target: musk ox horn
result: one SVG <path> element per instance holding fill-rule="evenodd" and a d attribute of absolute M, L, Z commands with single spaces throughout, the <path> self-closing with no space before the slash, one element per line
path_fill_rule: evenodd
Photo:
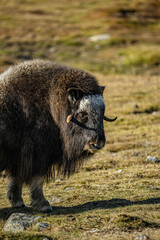
<path fill-rule="evenodd" d="M 112 122 L 116 120 L 118 118 L 116 117 L 112 119 L 105 116 L 102 118 L 106 121 Z"/>
<path fill-rule="evenodd" d="M 69 115 L 68 116 L 66 120 L 67 123 L 71 123 L 70 122 L 73 116 L 73 113 L 72 113 Z"/>

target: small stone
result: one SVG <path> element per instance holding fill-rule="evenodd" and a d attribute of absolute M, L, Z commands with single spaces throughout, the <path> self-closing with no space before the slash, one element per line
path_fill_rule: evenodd
<path fill-rule="evenodd" d="M 8 219 L 3 228 L 3 231 L 7 231 L 15 233 L 26 230 L 29 227 L 36 223 L 36 221 L 40 218 L 42 217 L 39 216 L 37 217 L 30 215 L 22 213 L 13 213 Z"/>
<path fill-rule="evenodd" d="M 41 223 L 37 223 L 36 226 L 41 230 L 46 229 L 50 227 L 50 224 L 43 222 L 39 222 Z"/>
<path fill-rule="evenodd" d="M 134 239 L 137 240 L 149 240 L 150 239 L 149 236 L 145 235 L 146 234 L 142 234 L 138 236 Z"/>
<path fill-rule="evenodd" d="M 158 111 L 154 111 L 153 110 L 152 115 L 158 115 L 160 113 Z"/>
<path fill-rule="evenodd" d="M 43 240 L 50 240 L 48 238 L 44 238 Z"/>
<path fill-rule="evenodd" d="M 105 230 L 96 229 L 95 230 L 91 230 L 85 232 L 87 233 L 91 233 L 102 232 Z"/>
<path fill-rule="evenodd" d="M 160 161 L 159 159 L 153 156 L 147 156 L 146 161 L 148 162 L 159 163 Z"/>
<path fill-rule="evenodd" d="M 57 198 L 58 197 L 54 197 L 49 201 L 52 203 L 58 203 L 63 202 L 63 199 Z"/>
<path fill-rule="evenodd" d="M 63 190 L 65 191 L 69 191 L 75 189 L 72 187 L 68 187 Z"/>
<path fill-rule="evenodd" d="M 120 169 L 114 172 L 119 173 L 123 172 L 123 169 Z"/>
<path fill-rule="evenodd" d="M 112 37 L 108 34 L 101 34 L 99 35 L 95 35 L 89 38 L 89 39 L 91 42 L 104 41 L 109 39 Z"/>
<path fill-rule="evenodd" d="M 50 54 L 51 53 L 55 53 L 56 51 L 56 49 L 57 48 L 53 47 L 49 49 Z"/>
<path fill-rule="evenodd" d="M 61 182 L 65 180 L 62 178 L 58 178 L 60 179 L 56 179 L 55 182 Z"/>
<path fill-rule="evenodd" d="M 151 187 L 148 189 L 153 190 L 159 190 L 159 188 L 155 187 Z"/>

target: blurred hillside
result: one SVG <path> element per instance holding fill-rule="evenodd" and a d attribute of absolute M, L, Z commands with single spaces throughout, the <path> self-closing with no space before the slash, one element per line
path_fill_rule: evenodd
<path fill-rule="evenodd" d="M 64 63 L 86 69 L 90 71 L 96 71 L 104 73 L 142 73 L 146 72 L 154 75 L 159 74 L 160 58 L 160 1 L 158 0 L 70 0 L 12 0 L 0 0 L 0 71 L 4 70 L 10 65 L 25 60 L 36 58 L 41 58 Z M 101 34 L 105 34 L 106 39 L 95 41 L 90 37 Z"/>

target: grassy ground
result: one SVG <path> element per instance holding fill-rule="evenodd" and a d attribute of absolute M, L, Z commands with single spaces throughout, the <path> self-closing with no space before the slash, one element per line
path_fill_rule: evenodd
<path fill-rule="evenodd" d="M 154 240 L 159 240 L 160 232 L 160 181 L 159 177 L 160 165 L 157 163 L 147 163 L 146 158 L 148 155 L 160 157 L 160 127 L 159 123 L 160 113 L 159 109 L 160 103 L 159 95 L 160 89 L 159 77 L 151 77 L 145 76 L 141 77 L 115 76 L 107 76 L 96 74 L 101 83 L 106 85 L 106 90 L 104 96 L 106 103 L 106 111 L 109 116 L 118 116 L 118 120 L 114 123 L 105 123 L 105 129 L 107 142 L 105 148 L 94 156 L 89 162 L 85 164 L 82 170 L 74 175 L 68 180 L 58 180 L 45 185 L 45 196 L 51 201 L 54 196 L 62 201 L 58 203 L 50 203 L 54 206 L 54 211 L 52 215 L 44 215 L 44 221 L 51 224 L 51 229 L 40 232 L 33 231 L 29 229 L 26 234 L 26 239 L 33 239 L 33 235 L 36 234 L 37 239 L 43 239 L 44 235 L 56 239 L 133 239 L 142 232 L 148 235 Z M 6 187 L 9 180 L 1 178 L 0 181 L 1 190 L 0 199 L 0 229 L 4 224 L 3 220 L 6 220 L 11 213 L 20 211 L 16 209 L 11 209 L 5 197 Z M 26 203 L 29 204 L 28 191 L 26 187 L 23 194 Z M 14 239 L 11 235 L 5 234 L 3 239 Z M 15 235 L 15 239 L 20 239 L 24 239 L 24 235 Z M 33 213 L 29 207 L 25 212 Z M 135 105 L 139 106 L 136 110 L 135 114 Z M 42 238 L 37 234 L 43 234 Z M 68 192 L 67 187 L 71 187 Z"/>
<path fill-rule="evenodd" d="M 153 240 L 160 240 L 160 183 L 159 174 L 160 164 L 146 162 L 146 157 L 150 155 L 160 158 L 160 126 L 159 122 L 160 116 L 160 100 L 159 95 L 160 91 L 159 70 L 160 57 L 159 36 L 160 26 L 159 22 L 160 14 L 160 2 L 155 0 L 117 0 L 113 1 L 105 0 L 94 0 L 84 1 L 72 0 L 70 5 L 67 0 L 52 1 L 32 0 L 0 0 L 0 20 L 1 24 L 0 47 L 0 72 L 12 64 L 28 59 L 37 58 L 49 59 L 93 71 L 101 84 L 106 86 L 104 97 L 106 104 L 106 114 L 110 117 L 119 116 L 115 123 L 105 123 L 106 141 L 106 147 L 92 158 L 89 162 L 84 165 L 83 169 L 68 179 L 57 179 L 57 181 L 46 184 L 44 189 L 46 197 L 54 208 L 53 214 L 49 215 L 42 214 L 45 218 L 42 220 L 51 224 L 49 229 L 41 231 L 30 229 L 24 233 L 12 235 L 1 231 L 6 220 L 12 212 L 16 212 L 21 210 L 11 208 L 5 197 L 6 188 L 8 183 L 7 178 L 0 177 L 0 239 L 27 239 L 42 239 L 46 236 L 50 239 L 80 239 L 84 240 L 93 239 L 97 240 L 102 239 L 117 240 L 121 239 L 131 240 L 142 233 L 146 234 Z M 103 42 L 90 42 L 89 37 L 102 33 L 110 34 L 111 38 Z M 26 186 L 23 193 L 24 201 L 29 205 L 28 190 Z M 38 215 L 28 208 L 20 211 Z M 57 203 L 51 201 L 54 196 L 62 201 Z"/>

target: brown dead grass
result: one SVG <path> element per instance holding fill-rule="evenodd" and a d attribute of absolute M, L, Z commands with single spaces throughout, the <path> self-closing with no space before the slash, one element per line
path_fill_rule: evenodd
<path fill-rule="evenodd" d="M 115 123 L 105 123 L 106 141 L 106 147 L 85 164 L 83 169 L 67 180 L 62 179 L 45 185 L 44 189 L 46 197 L 54 207 L 54 212 L 50 215 L 44 215 L 44 222 L 51 223 L 51 228 L 41 232 L 32 229 L 23 233 L 14 235 L 1 232 L 6 220 L 12 212 L 20 211 L 35 214 L 29 207 L 25 209 L 11 209 L 5 195 L 8 179 L 0 177 L 0 240 L 5 239 L 21 240 L 42 239 L 46 236 L 53 239 L 79 239 L 86 240 L 91 239 L 96 240 L 103 239 L 118 240 L 122 239 L 131 240 L 142 233 L 147 235 L 154 240 L 159 240 L 160 232 L 160 184 L 159 175 L 160 165 L 155 163 L 147 163 L 145 158 L 149 155 L 160 158 L 160 102 L 159 59 L 160 3 L 156 0 L 117 0 L 113 1 L 75 0 L 70 1 L 64 0 L 55 1 L 49 0 L 0 0 L 0 26 L 1 30 L 0 39 L 0 73 L 9 66 L 23 60 L 35 58 L 41 58 L 64 63 L 96 72 L 96 76 L 102 85 L 106 86 L 104 97 L 106 104 L 106 115 L 110 117 L 119 116 Z M 104 33 L 112 35 L 108 41 L 93 43 L 89 41 L 89 36 Z M 29 203 L 29 196 L 27 186 L 22 193 L 27 206 Z M 62 200 L 58 204 L 51 201 L 54 196 Z M 129 75 L 115 75 L 115 73 L 124 73 Z M 70 191 L 66 191 L 66 187 L 72 187 Z M 133 74 L 142 74 L 137 77 Z"/>

